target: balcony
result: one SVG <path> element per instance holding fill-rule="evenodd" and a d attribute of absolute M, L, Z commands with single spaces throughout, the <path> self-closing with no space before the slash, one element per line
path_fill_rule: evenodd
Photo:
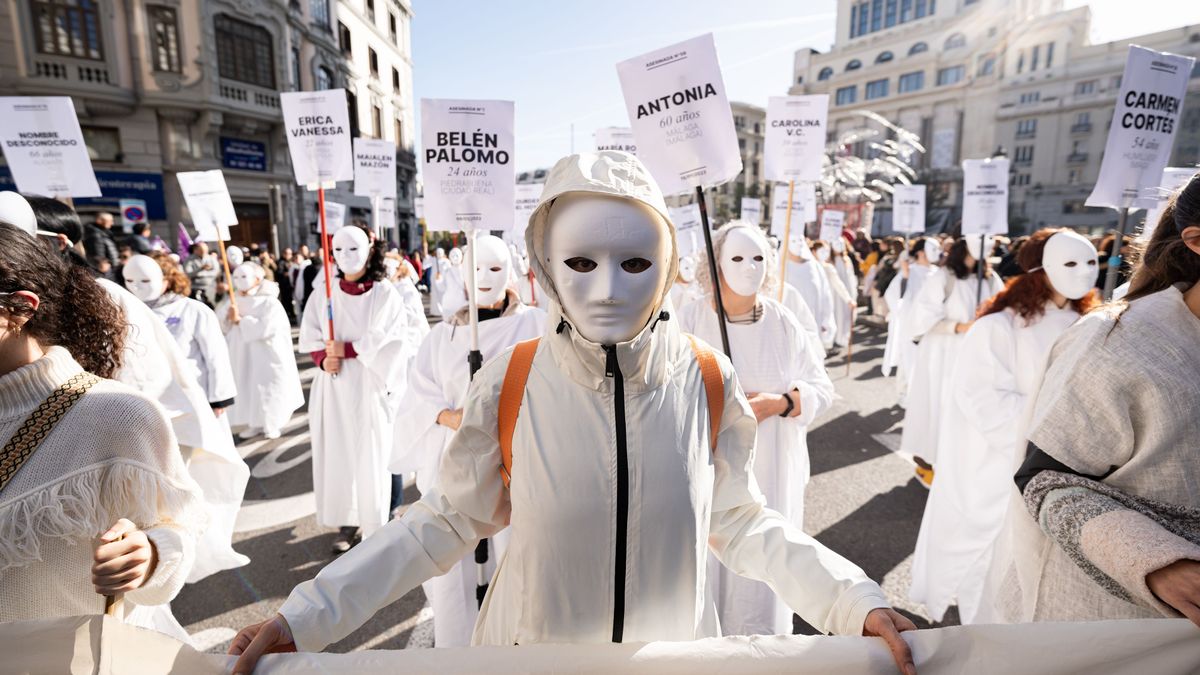
<path fill-rule="evenodd" d="M 1015 139 L 1031 139 L 1036 137 L 1036 129 L 1031 131 L 1017 131 L 1015 135 Z"/>
<path fill-rule="evenodd" d="M 1075 134 L 1084 134 L 1091 133 L 1092 129 L 1092 124 L 1088 122 L 1073 124 L 1070 129 L 1070 133 Z"/>
<path fill-rule="evenodd" d="M 220 80 L 218 94 L 224 102 L 239 108 L 255 110 L 275 116 L 280 108 L 279 96 L 276 91 L 230 80 Z"/>
<path fill-rule="evenodd" d="M 33 70 L 30 77 L 41 78 L 59 83 L 75 83 L 83 85 L 114 86 L 106 63 L 98 61 L 84 61 L 75 59 L 52 57 L 38 55 L 33 60 Z"/>
<path fill-rule="evenodd" d="M 1067 164 L 1077 164 L 1086 163 L 1088 160 L 1088 153 L 1084 152 L 1073 152 L 1068 155 L 1067 160 Z"/>

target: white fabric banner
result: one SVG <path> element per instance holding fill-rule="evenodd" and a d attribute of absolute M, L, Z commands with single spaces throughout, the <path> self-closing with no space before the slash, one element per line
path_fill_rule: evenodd
<path fill-rule="evenodd" d="M 817 182 L 821 180 L 822 165 L 825 157 L 826 129 L 829 95 L 809 95 L 804 96 L 770 97 L 768 101 L 764 139 L 764 179 L 772 181 Z"/>
<path fill-rule="evenodd" d="M 515 186 L 515 201 L 514 224 L 512 231 L 515 238 L 523 239 L 529 220 L 537 206 L 544 186 L 543 182 L 533 184 L 519 184 Z"/>
<path fill-rule="evenodd" d="M 51 197 L 100 197 L 101 192 L 94 173 L 71 97 L 0 97 L 0 142 L 18 192 Z"/>
<path fill-rule="evenodd" d="M 831 243 L 841 237 L 845 221 L 846 214 L 842 211 L 834 210 L 826 208 L 821 214 L 820 233 L 819 239 Z"/>
<path fill-rule="evenodd" d="M 396 147 L 393 141 L 383 139 L 353 138 L 354 171 L 354 194 L 359 196 L 378 197 L 395 199 L 397 192 L 395 160 L 396 154 Z"/>
<path fill-rule="evenodd" d="M 229 227 L 238 225 L 238 219 L 222 171 L 214 169 L 206 171 L 182 172 L 175 174 L 193 223 L 198 232 L 198 240 L 205 241 L 230 240 Z"/>
<path fill-rule="evenodd" d="M 743 169 L 730 107 L 723 82 L 712 34 L 707 34 L 618 63 L 617 69 L 640 158 L 650 171 L 665 194 L 677 194 L 692 191 L 699 186 L 715 186 L 735 178 Z"/>
<path fill-rule="evenodd" d="M 760 198 L 743 197 L 741 201 L 740 218 L 745 221 L 758 225 L 762 220 L 762 203 Z"/>
<path fill-rule="evenodd" d="M 1139 239 L 1145 241 L 1149 240 L 1157 226 L 1168 201 L 1174 193 L 1182 188 L 1200 170 L 1195 167 L 1167 167 L 1163 172 L 1160 184 L 1152 188 L 1148 188 L 1143 191 L 1143 198 L 1154 201 L 1156 205 L 1148 210 L 1145 219 L 1145 223 Z"/>
<path fill-rule="evenodd" d="M 348 107 L 344 88 L 311 92 L 280 92 L 280 102 L 288 139 L 289 151 L 297 183 L 313 189 L 339 181 L 352 180 L 354 175 Z"/>
<path fill-rule="evenodd" d="M 1008 182 L 1009 160 L 1005 158 L 966 159 L 962 162 L 964 178 L 962 235 L 993 234 L 1006 234 L 1008 230 Z"/>
<path fill-rule="evenodd" d="M 423 176 L 426 217 L 432 229 L 456 231 L 483 230 L 511 230 L 514 225 L 515 182 L 514 157 L 514 105 L 512 101 L 482 100 L 421 99 Z"/>
<path fill-rule="evenodd" d="M 329 236 L 331 236 L 345 225 L 347 206 L 341 203 L 325 200 L 326 231 Z"/>
<path fill-rule="evenodd" d="M 1144 198 L 1143 188 L 1157 187 L 1169 160 L 1195 58 L 1159 52 L 1134 45 L 1130 46 L 1098 179 L 1085 205 L 1118 208 L 1154 208 L 1157 200 Z"/>
<path fill-rule="evenodd" d="M 815 184 L 811 183 L 803 183 L 794 185 L 792 200 L 792 220 L 791 225 L 794 230 L 798 228 L 802 231 L 806 223 L 817 220 Z M 772 203 L 770 227 L 770 234 L 780 237 L 784 236 L 787 212 L 788 192 L 788 184 L 775 184 L 772 193 Z"/>
<path fill-rule="evenodd" d="M 637 155 L 637 147 L 633 132 L 629 127 L 607 127 L 596 130 L 595 135 L 596 151 L 611 150 L 617 150 Z"/>
<path fill-rule="evenodd" d="M 692 204 L 681 207 L 668 207 L 669 214 L 676 227 L 676 232 L 678 248 L 678 253 L 681 258 L 694 254 L 704 249 L 701 214 L 699 204 Z"/>
<path fill-rule="evenodd" d="M 896 184 L 894 188 L 893 197 L 893 213 L 892 228 L 895 232 L 911 234 L 923 234 L 926 226 L 926 185 L 910 185 Z"/>

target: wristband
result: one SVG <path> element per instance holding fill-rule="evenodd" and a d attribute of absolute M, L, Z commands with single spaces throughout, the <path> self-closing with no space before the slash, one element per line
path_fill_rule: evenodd
<path fill-rule="evenodd" d="M 791 392 L 783 394 L 787 404 L 785 410 L 778 415 L 784 418 L 788 417 L 793 410 L 795 405 L 793 399 L 791 398 L 790 393 Z"/>

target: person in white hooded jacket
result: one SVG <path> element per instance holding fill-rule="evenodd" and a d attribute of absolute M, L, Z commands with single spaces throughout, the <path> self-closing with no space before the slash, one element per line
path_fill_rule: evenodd
<path fill-rule="evenodd" d="M 396 521 L 295 589 L 275 617 L 240 631 L 230 651 L 241 655 L 234 672 L 249 672 L 262 652 L 292 644 L 303 650 L 318 650 L 348 634 L 380 609 L 428 578 L 447 571 L 483 538 L 511 525 L 510 545 L 494 576 L 474 631 L 473 644 L 593 643 L 696 639 L 717 631 L 704 623 L 705 547 L 735 572 L 770 583 L 792 608 L 820 630 L 846 635 L 883 635 L 906 673 L 915 673 L 909 649 L 898 633 L 914 625 L 888 607 L 881 589 L 858 568 L 765 507 L 752 471 L 757 421 L 728 360 L 688 338 L 662 310 L 677 263 L 674 234 L 661 193 L 639 160 L 625 152 L 606 151 L 563 158 L 551 171 L 526 233 L 532 264 L 549 300 L 548 332 L 536 343 L 524 343 L 484 365 L 469 388 L 459 429 L 446 449 L 437 486 Z M 501 415 L 501 392 L 515 358 L 524 372 L 524 388 L 511 383 Z"/>
<path fill-rule="evenodd" d="M 934 238 L 919 237 L 912 242 L 899 263 L 901 271 L 891 280 L 883 296 L 889 310 L 887 315 L 888 329 L 882 367 L 883 376 L 888 378 L 895 369 L 902 398 L 916 357 L 917 346 L 913 339 L 912 328 L 915 300 L 919 295 L 925 281 L 935 274 L 941 255 L 941 244 Z"/>
<path fill-rule="evenodd" d="M 812 243 L 811 249 L 817 261 L 824 270 L 833 298 L 833 312 L 835 320 L 834 344 L 839 347 L 846 347 L 850 342 L 853 315 L 857 304 L 856 294 L 857 286 L 853 292 L 846 285 L 841 274 L 831 261 L 830 245 L 822 239 Z"/>

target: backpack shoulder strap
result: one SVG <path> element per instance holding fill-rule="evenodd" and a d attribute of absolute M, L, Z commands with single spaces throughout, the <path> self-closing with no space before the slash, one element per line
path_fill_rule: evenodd
<path fill-rule="evenodd" d="M 540 338 L 533 338 L 516 344 L 511 356 L 502 385 L 498 407 L 498 423 L 499 441 L 502 457 L 501 475 L 506 488 L 511 482 L 512 444 L 516 423 L 520 410 L 528 377 Z"/>
<path fill-rule="evenodd" d="M 700 367 L 705 390 L 710 419 L 710 435 L 712 450 L 716 452 L 720 426 L 724 408 L 724 382 L 717 359 L 711 348 L 690 334 L 686 334 L 694 355 Z"/>

